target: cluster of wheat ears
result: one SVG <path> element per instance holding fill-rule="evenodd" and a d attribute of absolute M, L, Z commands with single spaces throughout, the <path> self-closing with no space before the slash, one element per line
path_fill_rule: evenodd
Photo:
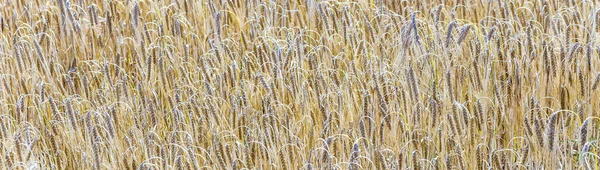
<path fill-rule="evenodd" d="M 600 169 L 599 116 L 600 45 L 599 41 L 600 2 L 593 0 L 468 0 L 451 1 L 431 0 L 419 1 L 377 0 L 365 1 L 269 0 L 0 0 L 0 169 L 559 169 Z"/>

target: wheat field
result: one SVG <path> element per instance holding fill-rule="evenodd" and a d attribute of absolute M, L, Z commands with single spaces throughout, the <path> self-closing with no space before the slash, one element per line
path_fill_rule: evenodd
<path fill-rule="evenodd" d="M 0 169 L 374 169 L 600 169 L 600 100 L 600 45 L 599 40 L 600 2 L 595 0 L 423 0 L 362 0 L 356 1 L 278 0 L 0 0 Z"/>

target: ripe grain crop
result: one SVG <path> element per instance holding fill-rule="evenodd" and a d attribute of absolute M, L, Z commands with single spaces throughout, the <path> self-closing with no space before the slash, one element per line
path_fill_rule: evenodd
<path fill-rule="evenodd" d="M 0 169 L 600 169 L 600 151 L 600 89 L 600 45 L 599 40 L 600 3 L 596 0 L 465 0 L 461 1 L 341 0 L 70 0 L 0 0 Z"/>

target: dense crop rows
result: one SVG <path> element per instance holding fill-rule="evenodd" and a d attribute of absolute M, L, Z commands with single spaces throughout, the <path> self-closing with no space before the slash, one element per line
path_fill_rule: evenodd
<path fill-rule="evenodd" d="M 0 169 L 330 169 L 599 169 L 600 101 L 600 45 L 599 40 L 600 2 L 593 0 L 509 0 L 407 1 L 385 0 L 357 1 L 274 0 L 0 0 Z"/>

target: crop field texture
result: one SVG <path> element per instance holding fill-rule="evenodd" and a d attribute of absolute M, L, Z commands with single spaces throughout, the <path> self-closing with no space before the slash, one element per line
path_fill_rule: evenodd
<path fill-rule="evenodd" d="M 0 0 L 0 169 L 353 169 L 600 169 L 600 90 L 599 86 L 600 74 L 600 2 L 595 0 L 431 0 L 417 1 L 377 0 L 367 1 L 263 0 Z"/>

